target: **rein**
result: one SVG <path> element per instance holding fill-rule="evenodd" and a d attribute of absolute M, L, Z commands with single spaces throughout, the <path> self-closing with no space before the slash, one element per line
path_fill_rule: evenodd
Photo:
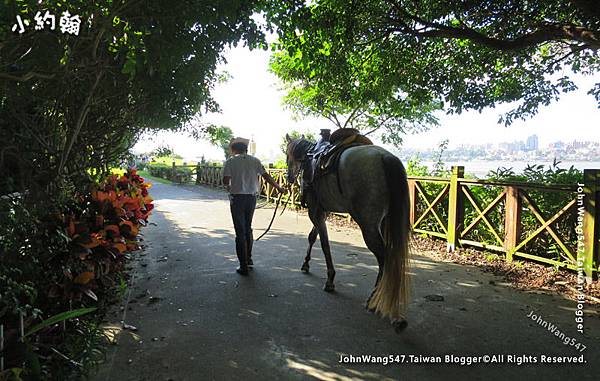
<path fill-rule="evenodd" d="M 266 229 L 255 241 L 258 241 L 263 237 L 269 232 L 271 228 L 277 213 L 277 210 L 280 204 L 282 199 L 283 193 L 281 193 L 278 198 L 276 204 L 272 217 L 268 226 Z M 279 216 L 283 215 L 286 209 L 288 204 L 289 204 L 290 198 L 288 197 L 281 212 L 280 212 Z"/>
<path fill-rule="evenodd" d="M 270 230 L 274 221 L 280 204 L 282 199 L 283 193 L 280 193 L 278 198 L 276 204 L 272 217 L 268 226 L 266 229 L 255 241 L 258 241 L 266 235 Z M 288 183 L 288 187 L 293 186 L 304 167 L 301 165 L 294 175 L 291 183 Z M 290 198 L 288 197 L 281 212 L 280 212 L 279 216 L 283 215 L 289 203 Z M 294 145 L 292 153 L 296 159 L 296 152 L 300 145 L 299 142 Z M 305 157 L 299 162 L 304 162 L 306 159 L 306 152 L 302 153 Z M 313 143 L 307 142 L 311 147 L 315 145 Z M 308 146 L 305 143 L 304 146 Z M 310 150 L 310 147 L 307 151 Z"/>
<path fill-rule="evenodd" d="M 279 206 L 283 195 L 283 193 L 281 193 L 278 198 L 276 204 L 273 215 L 267 228 L 255 241 L 258 241 L 267 234 L 270 230 L 273 223 Z"/>

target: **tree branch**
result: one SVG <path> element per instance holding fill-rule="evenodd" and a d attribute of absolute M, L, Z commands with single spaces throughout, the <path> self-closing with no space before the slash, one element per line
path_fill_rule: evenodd
<path fill-rule="evenodd" d="M 85 100 L 83 105 L 80 110 L 75 128 L 75 130 L 68 141 L 63 149 L 59 166 L 57 172 L 59 176 L 66 163 L 71 150 L 88 115 L 90 108 L 89 108 L 96 89 L 99 83 L 103 73 L 101 70 L 96 75 L 95 81 L 90 90 Z"/>
<path fill-rule="evenodd" d="M 356 116 L 356 115 L 360 108 L 359 106 L 358 106 L 354 108 L 351 113 L 346 120 L 342 128 L 346 128 L 349 123 L 351 124 L 353 124 L 349 122 Z"/>
<path fill-rule="evenodd" d="M 426 20 L 418 16 L 411 14 L 394 2 L 394 10 L 399 14 L 397 18 L 392 17 L 388 18 L 389 22 L 397 26 L 396 31 L 410 34 L 417 37 L 434 38 L 466 39 L 487 47 L 498 50 L 507 51 L 522 50 L 548 41 L 567 40 L 576 41 L 583 44 L 587 48 L 595 50 L 600 49 L 600 31 L 574 25 L 548 24 L 539 25 L 536 30 L 513 39 L 505 39 L 487 36 L 472 28 L 458 28 Z M 426 27 L 418 29 L 408 24 L 406 19 Z"/>
<path fill-rule="evenodd" d="M 361 135 L 367 136 L 370 135 L 370 134 L 375 132 L 381 128 L 382 126 L 380 125 L 367 132 Z"/>
<path fill-rule="evenodd" d="M 22 75 L 24 76 L 15 76 L 8 74 L 4 73 L 0 73 L 0 78 L 3 78 L 19 82 L 24 82 L 28 81 L 33 78 L 36 77 L 44 79 L 52 79 L 57 75 L 55 74 L 44 74 L 33 72 L 27 72 L 29 73 Z"/>

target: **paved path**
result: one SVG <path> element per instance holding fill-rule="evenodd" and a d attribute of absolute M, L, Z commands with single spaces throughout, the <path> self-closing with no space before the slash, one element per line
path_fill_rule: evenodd
<path fill-rule="evenodd" d="M 156 200 L 156 210 L 152 218 L 153 225 L 144 230 L 147 251 L 134 262 L 134 277 L 128 301 L 109 318 L 116 327 L 122 319 L 139 330 L 115 330 L 117 344 L 109 348 L 106 364 L 102 366 L 96 380 L 339 380 L 598 380 L 600 376 L 599 338 L 600 322 L 597 311 L 588 311 L 585 336 L 576 333 L 574 319 L 575 304 L 558 296 L 522 292 L 511 289 L 498 278 L 472 267 L 434 261 L 426 257 L 415 256 L 412 273 L 413 295 L 408 316 L 409 328 L 397 336 L 389 323 L 367 312 L 363 306 L 376 276 L 376 260 L 364 246 L 360 233 L 350 229 L 329 227 L 337 273 L 335 294 L 322 292 L 325 279 L 325 263 L 318 243 L 313 253 L 312 274 L 299 272 L 310 226 L 306 217 L 290 211 L 276 221 L 272 232 L 255 245 L 254 258 L 256 268 L 248 278 L 242 278 L 235 273 L 234 235 L 225 194 L 210 189 L 156 184 L 152 193 Z M 404 355 L 427 356 L 500 354 L 522 356 L 559 355 L 574 356 L 580 354 L 526 316 L 532 311 L 587 346 L 584 365 L 514 364 L 493 364 L 466 366 L 446 364 L 339 364 L 340 355 Z M 260 233 L 268 223 L 273 209 L 259 209 L 254 218 L 255 233 Z M 443 295 L 444 301 L 428 301 L 425 295 Z"/>

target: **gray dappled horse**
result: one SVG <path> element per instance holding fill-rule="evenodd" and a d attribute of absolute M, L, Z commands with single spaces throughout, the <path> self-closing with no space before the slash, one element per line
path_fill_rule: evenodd
<path fill-rule="evenodd" d="M 315 180 L 314 191 L 308 193 L 306 201 L 313 226 L 308 238 L 310 244 L 301 270 L 308 273 L 312 247 L 319 235 L 327 266 L 327 279 L 324 290 L 330 292 L 334 290 L 334 282 L 335 273 L 330 250 L 326 225 L 326 212 L 338 212 L 349 213 L 359 226 L 367 246 L 377 258 L 379 270 L 374 289 L 366 303 L 367 309 L 390 319 L 397 332 L 405 328 L 407 323 L 403 315 L 408 299 L 408 281 L 407 274 L 409 254 L 410 223 L 409 218 L 409 199 L 407 177 L 404 167 L 398 158 L 384 149 L 373 145 L 363 145 L 348 148 L 341 154 L 337 171 L 321 176 Z M 301 138 L 293 140 L 287 135 L 287 179 L 289 183 L 294 183 L 299 173 L 309 165 L 307 154 L 315 144 Z"/>

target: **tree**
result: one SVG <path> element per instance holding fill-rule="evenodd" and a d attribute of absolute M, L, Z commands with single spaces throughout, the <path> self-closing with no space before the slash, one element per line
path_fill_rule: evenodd
<path fill-rule="evenodd" d="M 430 99 L 420 100 L 398 91 L 390 82 L 383 80 L 372 80 L 374 73 L 380 70 L 379 62 L 368 59 L 356 65 L 342 62 L 315 70 L 314 66 L 319 66 L 321 62 L 308 65 L 304 64 L 302 54 L 291 55 L 286 52 L 279 52 L 272 56 L 269 69 L 282 80 L 287 93 L 284 98 L 284 104 L 298 116 L 318 116 L 325 117 L 334 124 L 335 128 L 355 128 L 363 131 L 367 134 L 380 130 L 385 142 L 401 143 L 401 133 L 407 130 L 421 130 L 438 123 L 432 112 L 440 107 Z M 330 75 L 345 79 L 342 85 L 328 81 Z M 324 78 L 314 72 L 321 70 Z M 329 57 L 329 51 L 325 51 L 324 58 Z"/>
<path fill-rule="evenodd" d="M 417 2 L 400 0 L 317 0 L 312 2 L 292 1 L 272 5 L 267 11 L 267 17 L 274 25 L 280 38 L 275 47 L 275 63 L 281 56 L 292 57 L 303 76 L 296 73 L 288 77 L 298 81 L 310 78 L 310 82 L 328 90 L 339 89 L 342 94 L 355 85 L 355 91 L 367 94 L 372 86 L 385 86 L 392 90 L 375 92 L 392 101 L 395 95 L 402 94 L 423 104 L 440 100 L 448 113 L 459 113 L 465 109 L 481 110 L 505 102 L 519 102 L 516 108 L 502 117 L 501 121 L 508 125 L 516 118 L 523 119 L 535 114 L 541 105 L 546 105 L 559 97 L 561 93 L 573 90 L 575 86 L 569 76 L 562 74 L 565 68 L 575 73 L 592 74 L 600 70 L 600 9 L 595 1 L 587 0 L 560 1 L 556 0 L 528 1 L 509 0 L 487 1 L 430 0 Z M 600 82 L 590 91 L 600 103 Z M 295 97 L 307 105 L 301 97 Z"/>
<path fill-rule="evenodd" d="M 169 157 L 174 155 L 174 149 L 170 146 L 166 145 L 162 145 L 157 148 L 151 152 L 151 155 L 157 157 Z"/>
<path fill-rule="evenodd" d="M 105 0 L 94 1 L 44 2 L 20 0 L 0 3 L 0 174 L 0 193 L 28 190 L 31 196 L 34 189 L 44 193 L 67 189 L 71 183 L 81 190 L 89 181 L 89 174 L 106 172 L 111 163 L 118 162 L 143 131 L 162 129 L 183 129 L 192 116 L 219 109 L 209 94 L 217 78 L 215 69 L 226 46 L 242 41 L 254 48 L 262 45 L 262 34 L 251 17 L 255 9 L 256 3 L 231 0 L 195 0 L 172 2 L 151 1 L 142 7 L 133 2 Z M 77 36 L 61 32 L 58 26 L 60 16 L 66 11 L 81 18 L 80 32 Z M 39 11 L 43 14 L 47 11 L 56 16 L 56 29 L 34 30 L 34 15 Z M 31 24 L 22 34 L 11 30 L 19 18 L 30 20 Z"/>
<path fill-rule="evenodd" d="M 230 157 L 229 145 L 234 136 L 233 132 L 230 127 L 224 126 L 217 126 L 211 125 L 206 128 L 205 134 L 211 144 L 221 148 L 223 150 L 226 160 Z"/>

